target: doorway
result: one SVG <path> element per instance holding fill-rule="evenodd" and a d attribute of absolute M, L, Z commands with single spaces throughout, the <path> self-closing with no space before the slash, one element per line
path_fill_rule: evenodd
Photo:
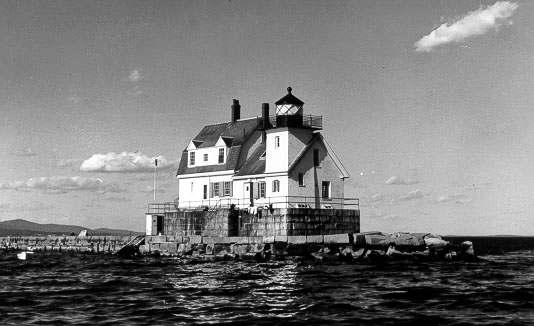
<path fill-rule="evenodd" d="M 156 235 L 160 235 L 164 234 L 164 216 L 160 215 L 157 215 L 156 218 Z"/>
<path fill-rule="evenodd" d="M 244 183 L 244 188 L 243 195 L 244 199 L 248 197 L 249 202 L 249 206 L 252 207 L 254 206 L 253 182 L 246 182 L 248 183 Z"/>

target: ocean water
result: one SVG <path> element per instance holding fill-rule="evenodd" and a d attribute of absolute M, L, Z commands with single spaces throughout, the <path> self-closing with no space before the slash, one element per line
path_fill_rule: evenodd
<path fill-rule="evenodd" d="M 419 323 L 430 325 L 534 325 L 534 251 L 522 250 L 492 255 L 485 255 L 477 262 L 443 262 L 423 263 L 397 262 L 378 265 L 360 264 L 314 264 L 301 260 L 258 262 L 229 261 L 209 262 L 156 258 L 127 259 L 109 256 L 44 253 L 35 254 L 29 261 L 18 261 L 14 253 L 0 253 L 0 325 L 166 325 L 215 324 L 228 323 L 245 325 L 256 324 L 290 324 L 401 325 Z"/>

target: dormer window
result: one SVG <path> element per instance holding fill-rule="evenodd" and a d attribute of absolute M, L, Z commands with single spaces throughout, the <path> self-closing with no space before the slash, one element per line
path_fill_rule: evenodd
<path fill-rule="evenodd" d="M 218 157 L 218 162 L 219 164 L 223 164 L 224 163 L 225 149 L 223 148 L 219 148 Z"/>
<path fill-rule="evenodd" d="M 191 166 L 195 165 L 195 152 L 193 151 L 192 150 L 189 154 L 189 165 Z"/>

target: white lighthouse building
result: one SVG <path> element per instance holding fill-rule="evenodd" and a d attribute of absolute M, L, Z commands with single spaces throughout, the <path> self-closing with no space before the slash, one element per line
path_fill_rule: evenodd
<path fill-rule="evenodd" d="M 193 137 L 182 153 L 180 165 L 176 175 L 179 185 L 177 204 L 178 209 L 195 209 L 201 207 L 226 207 L 233 205 L 238 208 L 255 207 L 288 208 L 292 207 L 307 208 L 342 208 L 348 202 L 344 197 L 344 181 L 350 176 L 320 132 L 322 129 L 323 117 L 304 113 L 304 102 L 293 95 L 291 87 L 287 87 L 287 95 L 275 102 L 274 115 L 270 115 L 270 108 L 268 103 L 262 104 L 262 116 L 240 119 L 241 108 L 238 100 L 234 100 L 231 109 L 231 121 L 204 126 L 197 135 Z"/>

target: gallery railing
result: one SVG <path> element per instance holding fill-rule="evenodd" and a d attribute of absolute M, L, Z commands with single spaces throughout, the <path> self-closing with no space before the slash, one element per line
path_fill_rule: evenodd
<path fill-rule="evenodd" d="M 296 114 L 292 115 L 273 115 L 269 116 L 269 122 L 272 127 L 291 127 L 308 128 L 320 130 L 323 126 L 323 118 L 322 116 L 307 114 Z"/>
<path fill-rule="evenodd" d="M 228 208 L 233 205 L 239 208 L 255 207 L 276 208 L 312 208 L 335 209 L 359 209 L 359 198 L 327 198 L 303 196 L 278 196 L 274 197 L 264 197 L 252 199 L 252 201 L 248 198 L 241 199 L 237 198 L 215 198 L 197 201 L 187 201 L 156 203 L 149 203 L 148 206 L 147 214 L 163 214 L 169 212 L 177 212 L 178 210 L 203 208 L 207 209 L 222 208 Z"/>

